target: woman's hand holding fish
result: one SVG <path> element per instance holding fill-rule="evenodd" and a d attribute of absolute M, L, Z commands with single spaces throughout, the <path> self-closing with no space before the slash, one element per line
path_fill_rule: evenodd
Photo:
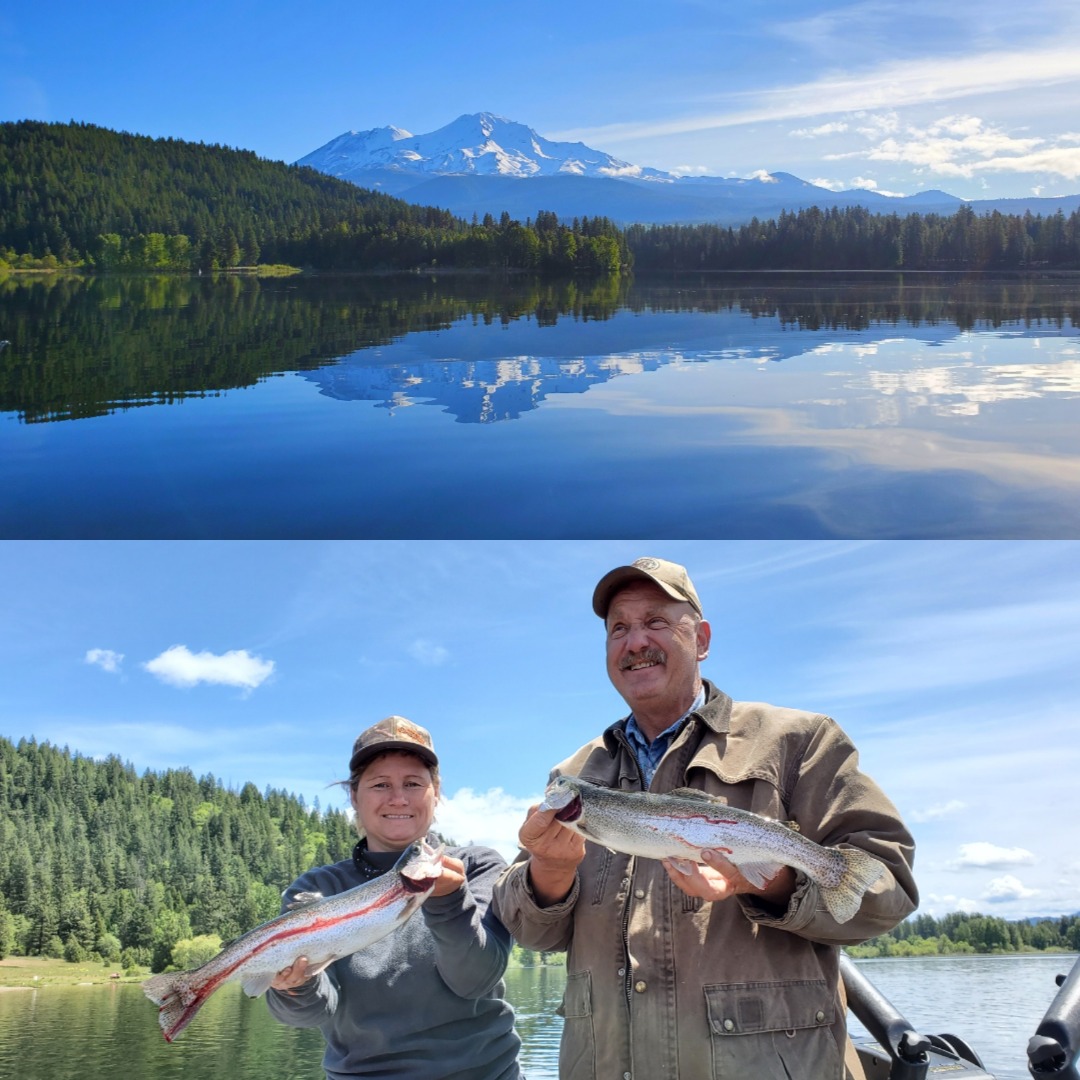
<path fill-rule="evenodd" d="M 432 892 L 432 896 L 444 896 L 449 895 L 464 886 L 466 879 L 465 868 L 462 860 L 446 855 L 442 855 L 442 872 Z"/>
<path fill-rule="evenodd" d="M 307 956 L 299 956 L 294 960 L 293 964 L 277 973 L 270 985 L 275 990 L 283 991 L 287 993 L 312 981 L 316 974 L 309 972 Z"/>
<path fill-rule="evenodd" d="M 555 810 L 539 810 L 537 806 L 532 806 L 519 832 L 519 841 L 522 847 L 530 853 L 529 878 L 536 898 L 541 907 L 550 906 L 564 899 L 573 887 L 577 869 L 585 854 L 585 841 L 580 835 L 562 826 L 555 818 Z"/>
<path fill-rule="evenodd" d="M 795 871 L 790 867 L 784 867 L 762 888 L 753 885 L 742 875 L 736 866 L 717 852 L 706 850 L 701 853 L 706 864 L 699 864 L 690 860 L 674 858 L 663 859 L 662 864 L 673 882 L 689 895 L 713 902 L 724 900 L 739 894 L 753 894 L 769 905 L 784 909 L 795 887 Z"/>

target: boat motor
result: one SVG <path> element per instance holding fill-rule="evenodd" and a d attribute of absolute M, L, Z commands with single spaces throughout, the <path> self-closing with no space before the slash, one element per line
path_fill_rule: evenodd
<path fill-rule="evenodd" d="M 1029 1074 L 1038 1080 L 1080 1080 L 1080 958 L 1077 958 L 1068 976 L 1058 975 L 1055 980 L 1059 989 L 1027 1047 Z"/>
<path fill-rule="evenodd" d="M 840 952 L 840 968 L 849 1008 L 872 1036 L 867 1040 L 852 1039 L 867 1080 L 925 1080 L 928 1076 L 943 1073 L 965 1080 L 995 1080 L 986 1070 L 978 1056 L 960 1037 L 952 1035 L 927 1035 L 919 1033 L 869 980 L 846 953 Z"/>

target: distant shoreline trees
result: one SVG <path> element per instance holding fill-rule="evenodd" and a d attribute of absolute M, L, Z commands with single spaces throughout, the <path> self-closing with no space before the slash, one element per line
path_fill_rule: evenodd
<path fill-rule="evenodd" d="M 976 913 L 954 912 L 937 919 L 927 914 L 919 914 L 903 922 L 888 932 L 859 945 L 846 947 L 846 951 L 856 958 L 967 954 L 991 954 L 1048 951 L 1080 952 L 1080 914 L 1033 920 L 1009 921 L 999 917 Z"/>

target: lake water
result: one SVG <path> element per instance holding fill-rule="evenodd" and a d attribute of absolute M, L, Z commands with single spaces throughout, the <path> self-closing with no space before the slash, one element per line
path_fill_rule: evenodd
<path fill-rule="evenodd" d="M 154 1008 L 135 985 L 57 988 L 0 993 L 0 1079 L 5 1080 L 113 1080 L 118 1076 L 142 1080 L 321 1080 L 322 1038 L 318 1032 L 289 1029 L 272 1020 L 262 1001 L 246 999 L 236 985 L 216 993 L 178 1040 L 169 1046 L 161 1037 Z M 925 1033 L 958 1035 L 977 1051 L 988 1071 L 1000 1080 L 1030 1080 L 1026 1065 L 1026 1045 L 1057 991 L 1054 975 L 1069 972 L 1075 957 L 1031 955 L 995 957 L 954 957 L 860 961 L 860 968 L 910 1022 Z M 524 1046 L 522 1058 L 529 1080 L 555 1080 L 561 1023 L 554 1011 L 561 998 L 564 976 L 561 967 L 509 970 L 507 994 L 515 1006 Z"/>
<path fill-rule="evenodd" d="M 573 284 L 501 283 L 465 276 L 378 278 L 24 278 L 0 284 L 0 537 L 246 537 L 1055 538 L 1080 536 L 1080 275 L 1005 279 L 952 274 L 770 274 Z"/>

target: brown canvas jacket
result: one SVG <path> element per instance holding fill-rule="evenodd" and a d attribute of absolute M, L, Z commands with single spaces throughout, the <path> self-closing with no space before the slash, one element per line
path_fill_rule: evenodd
<path fill-rule="evenodd" d="M 686 786 L 703 790 L 738 808 L 797 824 L 805 836 L 821 844 L 857 846 L 879 859 L 887 868 L 851 921 L 840 925 L 825 911 L 816 886 L 801 874 L 786 913 L 771 914 L 746 897 L 711 904 L 688 896 L 672 884 L 658 861 L 619 855 L 590 842 L 569 897 L 555 906 L 540 909 L 531 893 L 523 855 L 496 882 L 492 906 L 521 945 L 538 950 L 566 950 L 568 978 L 562 1008 L 561 1080 L 793 1080 L 840 1080 L 845 1074 L 846 1025 L 838 974 L 838 949 L 887 931 L 916 908 L 917 892 L 911 871 L 914 843 L 891 802 L 868 776 L 859 771 L 857 750 L 836 723 L 827 716 L 731 699 L 706 682 L 706 704 L 689 719 L 660 764 L 649 790 L 663 792 Z M 624 790 L 642 790 L 642 778 L 619 722 L 552 770 Z"/>

